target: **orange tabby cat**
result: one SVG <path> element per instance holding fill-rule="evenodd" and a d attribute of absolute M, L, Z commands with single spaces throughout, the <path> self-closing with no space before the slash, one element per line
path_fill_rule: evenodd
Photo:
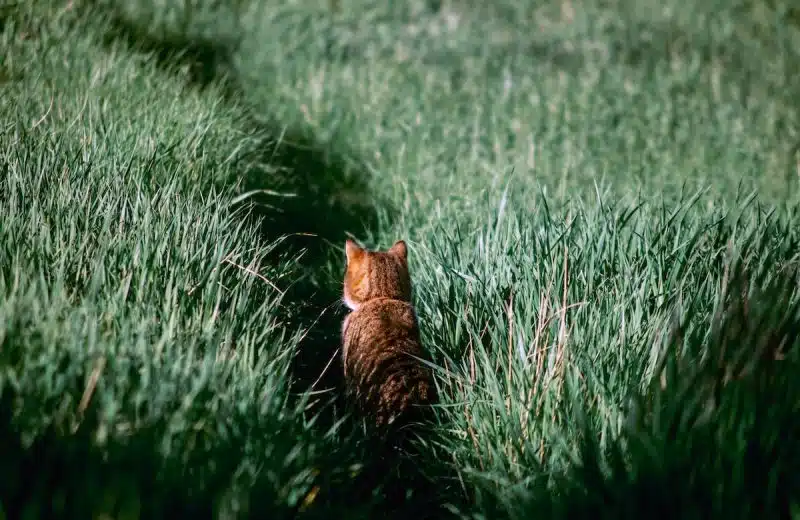
<path fill-rule="evenodd" d="M 432 404 L 436 399 L 436 391 L 431 372 L 418 358 L 424 358 L 425 354 L 421 344 L 417 319 L 411 303 L 411 283 L 407 261 L 407 249 L 404 241 L 398 241 L 387 251 L 367 251 L 348 238 L 345 245 L 347 262 L 344 283 L 344 302 L 352 311 L 344 321 L 342 332 L 343 344 L 343 361 L 346 385 L 361 410 L 373 418 L 377 427 L 388 425 L 419 411 L 418 405 Z"/>

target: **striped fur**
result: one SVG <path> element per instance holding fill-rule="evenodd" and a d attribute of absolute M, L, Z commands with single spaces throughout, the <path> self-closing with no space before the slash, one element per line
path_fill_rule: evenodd
<path fill-rule="evenodd" d="M 407 262 L 407 249 L 404 241 L 399 241 L 387 251 L 367 251 L 348 239 L 346 245 L 347 264 L 344 282 L 344 301 L 352 311 L 345 319 L 342 330 L 344 371 L 348 392 L 362 412 L 374 419 L 376 426 L 384 426 L 412 416 L 419 410 L 417 405 L 433 404 L 436 400 L 435 388 L 430 370 L 417 359 L 426 356 L 420 340 L 417 318 L 411 303 L 411 284 Z"/>

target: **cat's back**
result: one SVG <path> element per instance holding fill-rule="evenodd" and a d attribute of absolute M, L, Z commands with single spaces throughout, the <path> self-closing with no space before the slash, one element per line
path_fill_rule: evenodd
<path fill-rule="evenodd" d="M 419 332 L 417 318 L 412 305 L 408 302 L 385 298 L 378 298 L 364 303 L 359 309 L 351 312 L 346 320 L 344 334 L 346 342 L 350 345 L 363 345 L 367 348 L 374 349 L 381 346 L 390 348 L 394 345 L 399 348 L 419 350 Z"/>
<path fill-rule="evenodd" d="M 387 299 L 376 299 L 365 304 L 349 315 L 345 324 L 344 339 L 344 363 L 350 389 L 362 406 L 370 412 L 378 426 L 392 423 L 401 416 L 409 420 L 413 419 L 415 413 L 424 413 L 414 407 L 418 405 L 431 404 L 436 401 L 436 392 L 430 371 L 418 358 L 426 358 L 421 344 L 417 319 L 411 303 Z"/>

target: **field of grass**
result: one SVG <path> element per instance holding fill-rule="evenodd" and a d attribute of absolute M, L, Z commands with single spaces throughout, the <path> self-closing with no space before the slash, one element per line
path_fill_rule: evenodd
<path fill-rule="evenodd" d="M 800 13 L 789 0 L 621 0 L 313 2 L 290 0 L 30 0 L 0 3 L 0 519 L 5 518 L 573 518 L 800 518 L 800 214 Z M 346 411 L 339 390 L 338 340 L 345 309 L 340 302 L 346 236 L 373 248 L 408 241 L 415 303 L 442 397 L 433 425 L 400 452 L 385 452 Z"/>

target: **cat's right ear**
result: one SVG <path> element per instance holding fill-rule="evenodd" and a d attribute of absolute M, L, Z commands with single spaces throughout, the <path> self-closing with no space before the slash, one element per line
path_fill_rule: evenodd
<path fill-rule="evenodd" d="M 345 250 L 347 262 L 349 264 L 353 262 L 363 254 L 363 249 L 357 245 L 354 241 L 348 238 L 345 243 Z"/>
<path fill-rule="evenodd" d="M 407 247 L 405 241 L 399 240 L 387 251 L 390 253 L 404 260 L 407 260 Z"/>

